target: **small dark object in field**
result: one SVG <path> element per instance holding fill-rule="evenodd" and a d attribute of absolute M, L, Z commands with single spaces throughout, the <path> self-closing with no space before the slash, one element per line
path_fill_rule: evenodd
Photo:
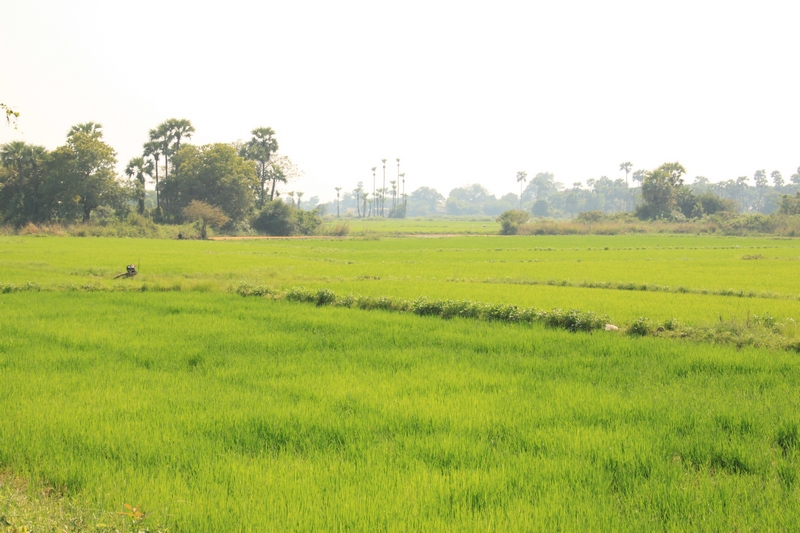
<path fill-rule="evenodd" d="M 134 276 L 138 273 L 134 264 L 129 264 L 126 268 L 126 272 L 122 273 L 118 275 L 113 279 L 116 279 L 122 277 L 132 277 Z"/>

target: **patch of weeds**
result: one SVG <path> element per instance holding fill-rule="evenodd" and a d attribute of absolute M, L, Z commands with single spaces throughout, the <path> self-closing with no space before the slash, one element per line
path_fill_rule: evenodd
<path fill-rule="evenodd" d="M 250 283 L 240 283 L 236 289 L 236 293 L 244 297 L 249 296 L 266 296 L 273 295 L 274 291 L 270 288 L 262 285 L 254 285 Z"/>
<path fill-rule="evenodd" d="M 628 333 L 632 335 L 645 336 L 651 334 L 653 330 L 653 325 L 651 320 L 647 317 L 637 317 L 628 329 Z"/>

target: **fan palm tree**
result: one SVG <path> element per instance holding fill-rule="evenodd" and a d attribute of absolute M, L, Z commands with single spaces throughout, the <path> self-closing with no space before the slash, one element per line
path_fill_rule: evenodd
<path fill-rule="evenodd" d="M 357 212 L 359 218 L 361 218 L 361 193 L 363 189 L 363 182 L 358 182 L 357 188 L 352 191 L 354 196 L 356 200 Z M 337 207 L 337 216 L 338 214 L 338 205 Z M 337 192 L 337 200 L 338 198 L 338 190 Z"/>
<path fill-rule="evenodd" d="M 371 168 L 373 175 L 373 190 L 372 194 L 374 198 L 375 197 L 376 191 L 376 168 L 378 167 L 373 167 Z M 372 213 L 372 212 L 371 208 L 370 211 L 370 217 Z"/>
<path fill-rule="evenodd" d="M 180 149 L 181 141 L 184 137 L 190 139 L 195 130 L 191 123 L 188 119 L 169 119 L 166 123 L 168 126 L 169 135 L 173 143 L 172 148 L 174 154 Z"/>
<path fill-rule="evenodd" d="M 93 122 L 85 122 L 87 123 L 78 124 L 71 127 L 67 135 L 68 138 L 72 137 L 76 134 L 81 133 L 86 134 L 96 141 L 102 137 L 102 124 Z"/>
<path fill-rule="evenodd" d="M 256 161 L 258 165 L 258 175 L 260 183 L 260 188 L 258 192 L 259 203 L 259 207 L 263 208 L 266 198 L 266 184 L 269 179 L 269 174 L 268 170 L 271 158 L 278 148 L 278 144 L 275 138 L 275 132 L 272 128 L 266 127 L 260 127 L 251 131 L 252 137 L 250 141 L 243 147 L 240 154 L 247 159 Z M 273 192 L 270 196 L 270 200 L 274 200 L 274 185 Z"/>
<path fill-rule="evenodd" d="M 619 168 L 625 172 L 626 178 L 626 187 L 628 184 L 628 175 L 632 169 L 632 163 L 630 162 L 624 162 L 622 163 L 621 163 Z"/>
<path fill-rule="evenodd" d="M 129 179 L 135 179 L 137 184 L 136 187 L 136 197 L 138 204 L 138 212 L 140 215 L 144 213 L 145 203 L 145 194 L 146 176 L 151 176 L 153 171 L 153 165 L 151 161 L 147 160 L 143 157 L 135 157 L 130 160 L 125 170 L 125 172 Z"/>
<path fill-rule="evenodd" d="M 145 143 L 143 156 L 146 158 L 152 158 L 153 162 L 153 166 L 155 173 L 156 208 L 160 208 L 159 193 L 160 188 L 159 185 L 159 173 L 158 171 L 160 158 L 162 154 L 162 144 L 157 141 L 152 141 Z"/>
<path fill-rule="evenodd" d="M 284 183 L 288 183 L 288 179 L 285 173 L 281 167 L 277 164 L 273 164 L 268 167 L 267 173 L 267 179 L 272 182 L 270 197 L 270 201 L 274 200 L 276 194 L 276 186 L 278 182 Z"/>
<path fill-rule="evenodd" d="M 385 196 L 384 194 L 386 190 L 385 184 L 386 182 L 386 163 L 387 159 L 382 159 L 383 169 L 383 181 L 381 191 L 381 203 L 380 207 L 381 211 L 381 216 L 385 216 Z"/>
<path fill-rule="evenodd" d="M 343 187 L 335 187 L 335 189 L 337 193 L 337 218 L 340 218 L 340 192 L 342 188 Z"/>
<path fill-rule="evenodd" d="M 522 199 L 523 187 L 523 183 L 527 181 L 527 171 L 518 171 L 516 178 L 517 182 L 520 183 L 520 195 L 519 199 L 520 211 L 522 208 Z"/>
<path fill-rule="evenodd" d="M 360 197 L 363 207 L 362 211 L 363 215 L 361 216 L 366 217 L 367 215 L 367 205 L 368 193 L 364 191 L 363 193 L 362 191 Z"/>
<path fill-rule="evenodd" d="M 166 122 L 160 125 L 156 128 L 149 130 L 150 143 L 157 146 L 158 152 L 165 158 L 165 165 L 164 180 L 168 179 L 168 164 L 170 153 L 170 141 L 171 141 L 169 129 Z"/>

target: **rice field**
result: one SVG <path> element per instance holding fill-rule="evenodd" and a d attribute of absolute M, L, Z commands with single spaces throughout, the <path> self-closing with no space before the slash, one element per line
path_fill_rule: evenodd
<path fill-rule="evenodd" d="M 266 240 L 214 242 L 123 239 L 0 238 L 0 285 L 19 287 L 33 285 L 43 289 L 233 291 L 239 283 L 266 285 L 283 290 L 300 285 L 312 288 L 326 287 L 338 293 L 407 298 L 465 299 L 548 309 L 574 307 L 608 315 L 616 324 L 625 325 L 642 316 L 658 321 L 674 318 L 688 324 L 701 325 L 723 320 L 746 320 L 748 316 L 768 314 L 782 321 L 800 315 L 800 277 L 795 275 L 800 259 L 798 240 L 770 238 L 742 238 L 646 235 L 642 236 L 602 236 L 516 237 L 482 236 L 442 238 L 406 238 L 319 240 Z M 111 280 L 127 263 L 140 263 L 140 275 L 131 280 Z"/>
<path fill-rule="evenodd" d="M 444 298 L 600 311 L 622 324 L 642 312 L 699 323 L 743 313 L 769 312 L 784 319 L 795 318 L 800 286 L 792 272 L 800 254 L 793 240 L 661 236 L 585 237 L 463 237 L 440 239 L 188 242 L 59 238 L 0 238 L 0 470 L 30 481 L 32 493 L 51 486 L 76 505 L 111 514 L 139 505 L 146 515 L 126 525 L 130 530 L 209 531 L 667 531 L 796 530 L 800 524 L 798 476 L 800 358 L 793 352 L 723 346 L 607 333 L 571 333 L 544 327 L 308 305 L 236 295 L 236 287 L 248 282 L 282 290 L 301 285 L 363 295 Z M 67 531 L 114 531 L 117 527 L 98 520 Z M 135 279 L 110 279 L 134 261 L 142 271 Z M 0 493 L 0 516 L 12 517 Z"/>

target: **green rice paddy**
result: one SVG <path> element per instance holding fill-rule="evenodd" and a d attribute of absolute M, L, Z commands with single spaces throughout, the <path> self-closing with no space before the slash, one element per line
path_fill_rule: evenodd
<path fill-rule="evenodd" d="M 713 345 L 672 339 L 630 337 L 611 332 L 573 333 L 543 327 L 309 305 L 236 295 L 236 288 L 246 282 L 283 290 L 299 285 L 361 295 L 444 298 L 601 312 L 622 326 L 642 316 L 698 325 L 767 313 L 786 323 L 799 315 L 798 241 L 760 238 L 648 236 L 596 237 L 473 237 L 199 242 L 28 237 L 0 237 L 0 470 L 31 482 L 32 491 L 51 486 L 78 505 L 112 514 L 139 503 L 147 515 L 130 530 L 209 531 L 790 531 L 799 528 L 800 360 L 795 352 Z M 136 278 L 112 280 L 131 261 L 142 270 Z M 83 524 L 80 530 L 111 531 L 106 524 Z"/>

